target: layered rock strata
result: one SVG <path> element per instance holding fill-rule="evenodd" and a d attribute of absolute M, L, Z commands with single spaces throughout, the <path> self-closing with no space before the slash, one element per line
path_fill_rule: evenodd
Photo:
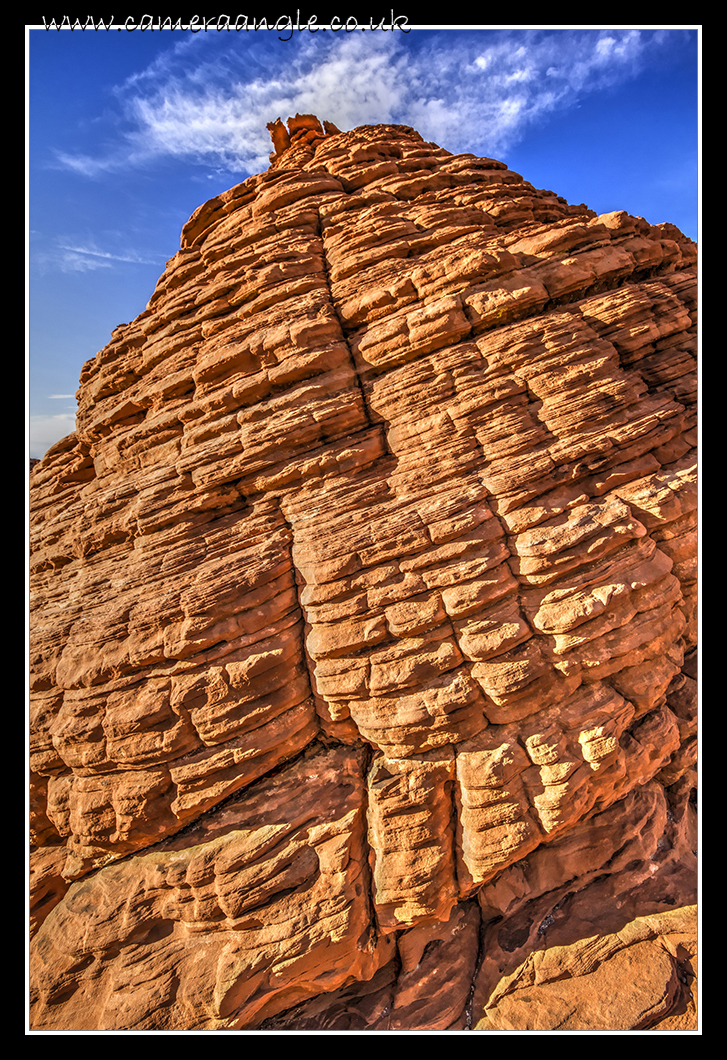
<path fill-rule="evenodd" d="M 345 133 L 301 115 L 273 125 L 271 166 L 197 209 L 145 310 L 82 369 L 76 432 L 53 447 L 32 473 L 31 794 L 32 855 L 31 1025 L 38 1029 L 239 1029 L 264 1027 L 378 1029 L 623 1029 L 693 1025 L 696 706 L 696 246 L 672 226 L 568 204 L 491 159 L 448 153 L 404 126 L 367 126 Z"/>

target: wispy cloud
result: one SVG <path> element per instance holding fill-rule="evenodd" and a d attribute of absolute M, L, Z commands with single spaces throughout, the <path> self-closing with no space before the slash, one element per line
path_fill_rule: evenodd
<path fill-rule="evenodd" d="M 28 417 L 29 452 L 31 457 L 38 458 L 42 457 L 51 445 L 75 430 L 76 424 L 75 413 L 70 412 L 53 416 L 33 415 Z"/>
<path fill-rule="evenodd" d="M 103 250 L 92 244 L 87 245 L 71 243 L 59 242 L 50 249 L 36 252 L 33 257 L 43 272 L 53 269 L 68 273 L 93 271 L 104 268 L 112 268 L 115 263 L 148 264 L 157 264 L 154 260 L 144 258 L 132 251 L 113 253 Z"/>
<path fill-rule="evenodd" d="M 58 156 L 60 164 L 88 177 L 168 157 L 249 174 L 267 167 L 270 147 L 265 124 L 276 117 L 312 111 L 346 129 L 361 124 L 395 122 L 413 125 L 425 136 L 452 150 L 477 150 L 494 155 L 510 149 L 533 123 L 558 110 L 574 106 L 585 93 L 601 91 L 635 76 L 669 38 L 669 33 L 633 30 L 421 34 L 418 38 L 360 33 L 346 37 L 301 35 L 282 49 L 202 38 L 172 48 L 115 90 L 128 128 L 115 149 L 97 156 L 64 153 Z M 71 268 L 103 267 L 102 260 L 79 256 Z"/>

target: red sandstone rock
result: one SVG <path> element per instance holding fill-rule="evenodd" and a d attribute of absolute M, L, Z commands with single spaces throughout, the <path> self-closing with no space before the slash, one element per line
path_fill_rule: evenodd
<path fill-rule="evenodd" d="M 696 507 L 696 247 L 676 230 L 619 212 L 601 216 L 533 187 L 499 161 L 452 155 L 403 126 L 369 126 L 343 133 L 309 114 L 269 125 L 276 151 L 269 168 L 197 209 L 145 310 L 82 370 L 76 433 L 56 445 L 32 471 L 31 809 L 34 937 L 31 952 L 31 1018 L 34 1029 L 461 1029 L 516 1028 L 624 1029 L 693 1026 L 694 902 L 692 791 L 695 783 Z M 634 983 L 626 1000 L 613 986 Z"/>
<path fill-rule="evenodd" d="M 696 886 L 693 846 L 696 832 L 693 810 L 685 799 L 686 786 L 668 788 L 666 801 L 663 786 L 655 781 L 589 821 L 575 827 L 570 834 L 507 870 L 498 881 L 479 892 L 484 916 L 491 921 L 483 943 L 484 958 L 477 973 L 472 1010 L 479 1030 L 596 1030 L 687 1029 L 695 1027 L 694 985 L 696 966 L 696 908 L 688 902 Z"/>

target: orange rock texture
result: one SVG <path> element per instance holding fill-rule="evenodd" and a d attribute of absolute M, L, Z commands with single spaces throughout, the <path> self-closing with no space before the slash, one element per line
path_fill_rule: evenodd
<path fill-rule="evenodd" d="M 366 126 L 347 132 L 302 115 L 269 125 L 275 149 L 269 168 L 198 208 L 145 309 L 82 369 L 76 432 L 53 447 L 31 473 L 31 1028 L 64 1030 L 335 1029 L 689 1029 L 695 1022 L 696 550 L 696 246 L 676 229 L 617 212 L 601 216 L 530 184 L 500 161 L 447 152 L 405 126 Z"/>

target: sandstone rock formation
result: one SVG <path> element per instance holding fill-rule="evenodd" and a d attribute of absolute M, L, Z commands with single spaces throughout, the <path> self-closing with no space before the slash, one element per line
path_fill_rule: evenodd
<path fill-rule="evenodd" d="M 53 447 L 32 473 L 31 1026 L 38 1029 L 669 1029 L 695 1026 L 696 246 L 676 229 L 617 212 L 602 216 L 532 186 L 497 160 L 448 153 L 404 126 L 367 126 L 345 133 L 301 115 L 272 125 L 271 167 L 198 208 L 145 309 L 82 369 L 76 432 Z"/>

